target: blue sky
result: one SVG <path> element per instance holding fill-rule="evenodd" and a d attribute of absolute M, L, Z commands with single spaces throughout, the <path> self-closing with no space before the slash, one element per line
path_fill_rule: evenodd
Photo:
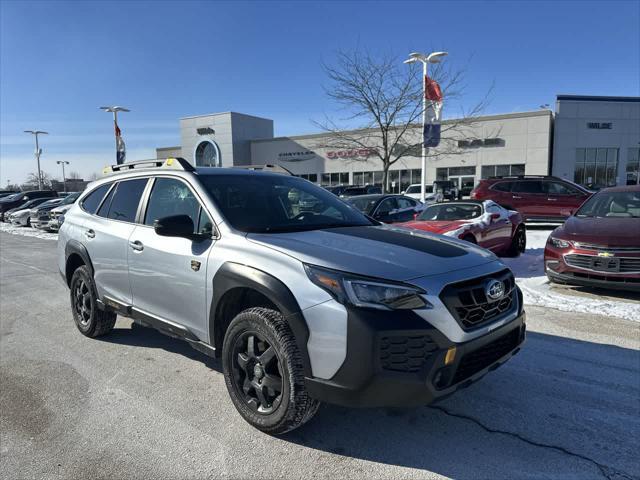
<path fill-rule="evenodd" d="M 545 103 L 554 104 L 555 94 L 640 95 L 640 2 L 523 1 L 377 2 L 220 2 L 208 1 L 108 2 L 0 1 L 0 185 L 24 181 L 27 173 L 36 170 L 31 137 L 21 132 L 26 129 L 48 130 L 51 134 L 43 139 L 42 170 L 60 177 L 56 160 L 71 160 L 71 169 L 86 176 L 114 161 L 113 131 L 109 116 L 97 109 L 102 104 L 120 104 L 132 108 L 120 121 L 130 160 L 153 157 L 155 147 L 180 144 L 178 119 L 183 116 L 232 110 L 274 119 L 276 135 L 300 134 L 315 131 L 312 120 L 336 113 L 336 106 L 328 103 L 323 91 L 324 77 L 320 62 L 332 63 L 336 51 L 360 48 L 397 55 L 400 63 L 411 50 L 447 49 L 454 67 L 468 69 L 464 103 L 475 104 L 494 83 L 492 101 L 485 113 L 501 113 L 532 110 Z"/>

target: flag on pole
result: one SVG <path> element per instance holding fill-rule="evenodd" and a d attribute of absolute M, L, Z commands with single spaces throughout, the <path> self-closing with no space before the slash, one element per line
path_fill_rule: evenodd
<path fill-rule="evenodd" d="M 126 154 L 126 149 L 124 141 L 121 135 L 121 131 L 118 126 L 116 121 L 114 119 L 115 131 L 116 140 L 117 158 L 117 164 L 121 164 L 125 162 Z"/>
<path fill-rule="evenodd" d="M 424 78 L 425 84 L 425 97 L 427 101 L 424 127 L 423 134 L 423 142 L 425 147 L 435 147 L 439 145 L 441 133 L 441 115 L 443 103 L 443 97 L 440 86 L 436 81 L 425 76 Z"/>

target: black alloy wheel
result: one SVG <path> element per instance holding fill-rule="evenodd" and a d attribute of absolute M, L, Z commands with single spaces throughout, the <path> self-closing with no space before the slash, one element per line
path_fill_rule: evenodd
<path fill-rule="evenodd" d="M 282 372 L 275 348 L 258 332 L 250 331 L 244 333 L 236 338 L 233 349 L 232 378 L 235 386 L 242 396 L 247 405 L 255 412 L 267 415 L 273 413 L 279 406 L 282 400 L 283 385 Z"/>

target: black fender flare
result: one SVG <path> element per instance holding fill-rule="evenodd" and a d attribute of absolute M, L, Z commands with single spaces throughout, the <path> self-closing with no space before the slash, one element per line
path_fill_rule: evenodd
<path fill-rule="evenodd" d="M 232 262 L 226 262 L 218 269 L 213 279 L 213 292 L 209 318 L 209 335 L 210 343 L 214 344 L 216 337 L 216 318 L 220 301 L 227 292 L 235 288 L 250 288 L 265 296 L 280 310 L 293 332 L 298 349 L 302 357 L 305 376 L 311 376 L 311 366 L 308 354 L 307 344 L 309 336 L 309 331 L 303 315 L 297 301 L 292 293 L 284 283 L 272 275 L 249 266 Z M 217 351 L 221 351 L 222 345 L 214 345 Z"/>
<path fill-rule="evenodd" d="M 84 263 L 89 269 L 93 277 L 94 273 L 94 269 L 88 252 L 86 248 L 83 244 L 76 240 L 69 240 L 65 246 L 65 269 L 64 276 L 68 286 L 70 279 L 67 278 L 67 272 L 69 257 L 74 254 L 79 255 L 82 259 Z"/>

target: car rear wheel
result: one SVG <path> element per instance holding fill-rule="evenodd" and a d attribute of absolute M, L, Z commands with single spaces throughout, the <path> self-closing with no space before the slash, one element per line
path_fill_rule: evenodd
<path fill-rule="evenodd" d="M 93 278 L 87 266 L 83 265 L 75 270 L 72 277 L 70 287 L 70 298 L 73 317 L 78 329 L 83 335 L 93 338 L 107 334 L 113 329 L 117 317 L 115 313 L 104 311 L 99 309 L 97 303 L 97 295 Z"/>
<path fill-rule="evenodd" d="M 289 326 L 280 313 L 271 309 L 259 307 L 243 311 L 233 319 L 225 335 L 222 358 L 225 382 L 233 404 L 244 419 L 255 428 L 270 434 L 280 434 L 293 430 L 312 418 L 319 406 L 319 402 L 308 395 L 305 388 L 302 359 Z"/>
<path fill-rule="evenodd" d="M 526 249 L 526 232 L 525 227 L 521 225 L 517 229 L 512 239 L 511 244 L 507 252 L 507 257 L 516 257 L 523 253 Z"/>

